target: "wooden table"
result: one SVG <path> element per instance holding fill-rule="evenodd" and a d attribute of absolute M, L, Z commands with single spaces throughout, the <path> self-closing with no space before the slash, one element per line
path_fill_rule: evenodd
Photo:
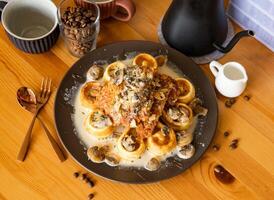
<path fill-rule="evenodd" d="M 245 101 L 242 96 L 238 98 L 236 104 L 230 109 L 224 106 L 225 99 L 218 94 L 218 100 L 220 116 L 219 125 L 213 142 L 221 145 L 220 151 L 214 152 L 211 147 L 198 162 L 179 176 L 158 183 L 142 185 L 131 185 L 112 182 L 96 176 L 92 176 L 96 181 L 96 186 L 91 189 L 79 180 L 73 177 L 73 172 L 83 169 L 75 163 L 71 157 L 63 163 L 59 162 L 49 143 L 47 138 L 39 123 L 35 124 L 30 150 L 26 161 L 22 163 L 16 161 L 16 156 L 30 122 L 32 115 L 28 113 L 19 106 L 16 99 L 16 92 L 19 87 L 24 85 L 37 89 L 43 76 L 47 76 L 53 79 L 54 91 L 50 100 L 40 115 L 57 139 L 56 133 L 53 122 L 53 106 L 56 89 L 65 73 L 77 59 L 69 54 L 61 38 L 50 52 L 38 55 L 31 55 L 21 52 L 12 45 L 1 26 L 0 31 L 0 86 L 1 90 L 0 99 L 0 179 L 0 199 L 16 200 L 49 199 L 87 199 L 87 195 L 91 192 L 95 192 L 95 199 L 115 199 L 120 200 L 139 199 L 163 199 L 167 200 L 196 199 L 273 199 L 274 195 L 274 62 L 274 54 L 255 39 L 247 38 L 240 41 L 233 50 L 220 60 L 221 64 L 232 60 L 238 61 L 246 67 L 249 77 L 249 83 L 245 94 L 251 95 L 250 101 Z M 135 39 L 157 41 L 157 27 L 161 18 L 169 4 L 171 0 L 136 0 L 137 12 L 133 19 L 127 24 L 110 19 L 102 23 L 99 41 L 99 46 L 115 41 Z M 221 164 L 236 178 L 232 184 L 223 184 L 216 179 L 213 173 L 213 169 L 216 164 Z M 239 147 L 235 150 L 230 150 L 228 146 L 233 138 L 239 138 Z M 201 67 L 213 82 L 213 77 L 209 72 L 207 64 Z M 224 138 L 223 134 L 227 129 L 231 133 L 228 138 Z M 236 31 L 240 28 L 236 26 Z"/>

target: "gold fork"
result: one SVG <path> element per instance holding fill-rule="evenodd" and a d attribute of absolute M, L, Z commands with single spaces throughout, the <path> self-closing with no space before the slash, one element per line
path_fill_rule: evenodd
<path fill-rule="evenodd" d="M 38 114 L 41 109 L 47 102 L 50 96 L 51 90 L 51 79 L 47 78 L 43 78 L 42 81 L 41 85 L 40 92 L 37 98 L 37 106 L 36 111 L 33 116 L 33 118 L 30 125 L 26 135 L 22 144 L 20 150 L 18 154 L 17 159 L 21 161 L 25 161 L 24 160 L 28 151 L 29 146 L 31 137 L 31 135 L 35 120 Z"/>

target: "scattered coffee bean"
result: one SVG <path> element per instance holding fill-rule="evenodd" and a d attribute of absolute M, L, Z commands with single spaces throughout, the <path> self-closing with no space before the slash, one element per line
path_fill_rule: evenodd
<path fill-rule="evenodd" d="M 229 146 L 231 150 L 232 148 L 232 150 L 237 148 L 238 147 L 237 143 L 231 143 Z"/>
<path fill-rule="evenodd" d="M 237 139 L 233 139 L 231 143 L 236 143 L 236 144 L 240 141 Z"/>
<path fill-rule="evenodd" d="M 85 174 L 82 174 L 82 180 L 88 179 L 87 178 L 87 174 L 83 173 Z"/>
<path fill-rule="evenodd" d="M 225 106 L 229 108 L 234 104 L 236 103 L 236 99 L 234 98 L 230 98 L 225 101 Z"/>
<path fill-rule="evenodd" d="M 229 136 L 229 132 L 227 131 L 225 131 L 224 134 L 225 137 L 228 137 Z"/>
<path fill-rule="evenodd" d="M 229 108 L 233 105 L 229 102 L 231 101 L 226 100 L 225 102 L 225 106 L 228 108 Z"/>
<path fill-rule="evenodd" d="M 89 181 L 87 183 L 90 188 L 94 187 L 94 182 L 92 180 L 88 179 Z"/>
<path fill-rule="evenodd" d="M 245 95 L 244 98 L 244 100 L 249 101 L 251 97 L 249 95 Z"/>
<path fill-rule="evenodd" d="M 218 151 L 220 148 L 220 146 L 216 144 L 215 143 L 212 147 L 214 151 Z"/>
<path fill-rule="evenodd" d="M 236 99 L 234 98 L 230 98 L 229 100 L 231 103 L 232 104 L 236 103 Z"/>
<path fill-rule="evenodd" d="M 84 182 L 87 183 L 91 180 L 87 177 L 88 178 L 84 179 Z"/>
<path fill-rule="evenodd" d="M 80 174 L 79 172 L 76 172 L 73 174 L 75 178 L 78 178 Z"/>
<path fill-rule="evenodd" d="M 90 200 L 94 198 L 94 194 L 92 193 L 91 192 L 88 196 L 88 200 Z"/>

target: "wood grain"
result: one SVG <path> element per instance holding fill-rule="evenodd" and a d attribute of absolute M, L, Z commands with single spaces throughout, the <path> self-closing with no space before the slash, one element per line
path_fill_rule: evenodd
<path fill-rule="evenodd" d="M 18 150 L 31 119 L 31 115 L 21 108 L 16 101 L 16 90 L 21 86 L 28 86 L 37 90 L 42 77 L 47 76 L 53 78 L 54 92 L 48 103 L 41 113 L 41 117 L 57 139 L 53 121 L 53 104 L 56 89 L 65 73 L 77 59 L 69 54 L 61 37 L 50 52 L 37 55 L 26 54 L 16 49 L 10 42 L 1 25 L 0 30 L 0 86 L 1 90 L 0 101 L 0 131 L 1 135 L 0 142 L 0 199 L 14 200 L 21 199 L 86 199 L 89 193 L 94 192 L 96 199 L 132 200 L 149 199 L 167 199 L 171 200 L 192 199 L 273 199 L 274 193 L 274 91 L 274 54 L 255 39 L 245 38 L 239 42 L 232 51 L 222 58 L 220 62 L 236 61 L 241 63 L 246 67 L 249 78 L 248 88 L 245 92 L 230 109 L 224 106 L 225 98 L 218 94 L 218 101 L 220 116 L 218 128 L 214 142 L 221 145 L 220 151 L 214 152 L 210 147 L 202 158 L 184 173 L 176 177 L 158 183 L 142 185 L 131 185 L 112 182 L 92 175 L 96 185 L 92 190 L 79 180 L 74 178 L 72 173 L 79 170 L 83 171 L 71 157 L 61 164 L 50 146 L 49 142 L 39 123 L 35 123 L 29 155 L 24 163 L 17 162 L 16 157 Z M 133 19 L 128 24 L 109 19 L 102 22 L 98 46 L 120 40 L 136 39 L 158 41 L 157 34 L 157 28 L 161 18 L 168 7 L 170 0 L 135 0 L 137 11 Z M 223 184 L 216 179 L 213 173 L 213 169 L 216 164 L 221 164 L 237 179 L 231 184 Z M 233 151 L 229 149 L 229 142 L 235 138 L 239 138 L 239 147 Z M 202 65 L 201 67 L 214 84 L 213 78 L 208 69 L 208 65 Z M 252 96 L 248 102 L 242 98 L 246 93 Z M 227 130 L 231 131 L 229 137 L 225 138 L 222 133 Z M 241 29 L 234 24 L 236 31 Z"/>

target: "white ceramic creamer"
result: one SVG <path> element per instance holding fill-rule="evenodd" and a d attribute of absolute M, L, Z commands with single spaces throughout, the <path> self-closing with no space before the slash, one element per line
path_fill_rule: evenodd
<path fill-rule="evenodd" d="M 218 91 L 223 95 L 227 97 L 236 97 L 242 94 L 246 87 L 248 78 L 247 75 L 245 68 L 240 64 L 236 62 L 229 62 L 223 65 L 216 61 L 212 61 L 209 66 L 211 71 L 215 77 L 215 85 Z"/>

